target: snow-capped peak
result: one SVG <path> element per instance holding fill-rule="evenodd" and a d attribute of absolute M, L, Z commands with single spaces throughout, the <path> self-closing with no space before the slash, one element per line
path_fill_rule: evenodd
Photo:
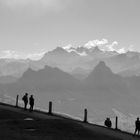
<path fill-rule="evenodd" d="M 86 56 L 88 54 L 84 51 L 80 52 L 79 53 L 78 48 L 72 47 L 73 46 L 69 44 L 69 45 L 62 47 L 64 49 L 68 52 L 74 52 L 79 55 L 82 56 Z"/>
<path fill-rule="evenodd" d="M 94 52 L 95 51 L 97 53 L 96 49 L 97 50 L 98 48 L 98 52 L 104 52 L 102 53 L 111 52 L 115 52 L 119 54 L 127 53 L 129 50 L 130 52 L 134 51 L 133 47 L 132 45 L 128 47 L 120 47 L 119 43 L 116 41 L 114 41 L 111 43 L 110 44 L 108 40 L 103 38 L 104 39 L 98 40 L 99 39 L 89 41 L 83 45 L 76 47 L 74 47 L 70 44 L 66 46 L 62 47 L 65 51 L 70 52 L 74 52 L 79 55 L 82 56 L 87 56 L 90 52 Z"/>

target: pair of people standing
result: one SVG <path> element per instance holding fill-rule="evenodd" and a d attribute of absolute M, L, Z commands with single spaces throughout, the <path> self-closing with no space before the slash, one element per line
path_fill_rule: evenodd
<path fill-rule="evenodd" d="M 26 94 L 22 97 L 22 99 L 24 103 L 24 109 L 27 110 L 28 98 L 28 93 L 24 93 Z M 34 103 L 34 99 L 32 94 L 29 98 L 30 111 L 33 111 Z"/>

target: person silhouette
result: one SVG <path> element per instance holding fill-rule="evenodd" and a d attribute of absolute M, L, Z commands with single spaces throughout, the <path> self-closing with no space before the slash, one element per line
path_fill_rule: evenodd
<path fill-rule="evenodd" d="M 34 103 L 34 99 L 32 94 L 29 99 L 30 109 L 30 111 L 33 111 Z"/>
<path fill-rule="evenodd" d="M 106 118 L 105 123 L 104 121 L 104 125 L 108 127 L 109 128 L 113 127 L 112 126 L 112 123 L 110 119 L 111 118 Z"/>
<path fill-rule="evenodd" d="M 26 94 L 22 97 L 22 99 L 24 103 L 24 109 L 27 110 L 28 98 L 28 93 L 24 93 Z"/>
<path fill-rule="evenodd" d="M 134 137 L 138 131 L 138 135 L 139 135 L 140 129 L 140 123 L 139 116 L 135 122 L 135 128 Z"/>

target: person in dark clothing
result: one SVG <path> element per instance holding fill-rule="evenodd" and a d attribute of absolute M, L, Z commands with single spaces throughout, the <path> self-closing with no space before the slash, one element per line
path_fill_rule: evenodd
<path fill-rule="evenodd" d="M 28 93 L 24 93 L 26 94 L 22 97 L 22 99 L 24 103 L 24 109 L 27 110 L 28 98 Z"/>
<path fill-rule="evenodd" d="M 134 137 L 138 131 L 138 135 L 139 135 L 140 129 L 140 123 L 139 116 L 135 122 L 135 128 Z"/>
<path fill-rule="evenodd" d="M 110 119 L 111 118 L 106 118 L 105 123 L 104 121 L 104 125 L 108 127 L 109 128 L 113 127 L 112 126 L 112 123 Z"/>
<path fill-rule="evenodd" d="M 29 99 L 30 109 L 30 111 L 33 111 L 34 103 L 34 99 L 32 94 Z"/>

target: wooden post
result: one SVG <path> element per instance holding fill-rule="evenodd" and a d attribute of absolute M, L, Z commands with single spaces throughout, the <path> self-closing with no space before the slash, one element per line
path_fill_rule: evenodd
<path fill-rule="evenodd" d="M 52 101 L 50 101 L 49 104 L 49 109 L 48 113 L 51 114 L 52 114 Z"/>
<path fill-rule="evenodd" d="M 84 122 L 87 123 L 87 112 L 88 112 L 86 108 L 84 111 Z"/>
<path fill-rule="evenodd" d="M 118 128 L 118 117 L 116 115 L 115 127 L 116 131 Z"/>
<path fill-rule="evenodd" d="M 18 107 L 18 103 L 19 95 L 17 95 L 16 100 L 16 107 Z"/>

